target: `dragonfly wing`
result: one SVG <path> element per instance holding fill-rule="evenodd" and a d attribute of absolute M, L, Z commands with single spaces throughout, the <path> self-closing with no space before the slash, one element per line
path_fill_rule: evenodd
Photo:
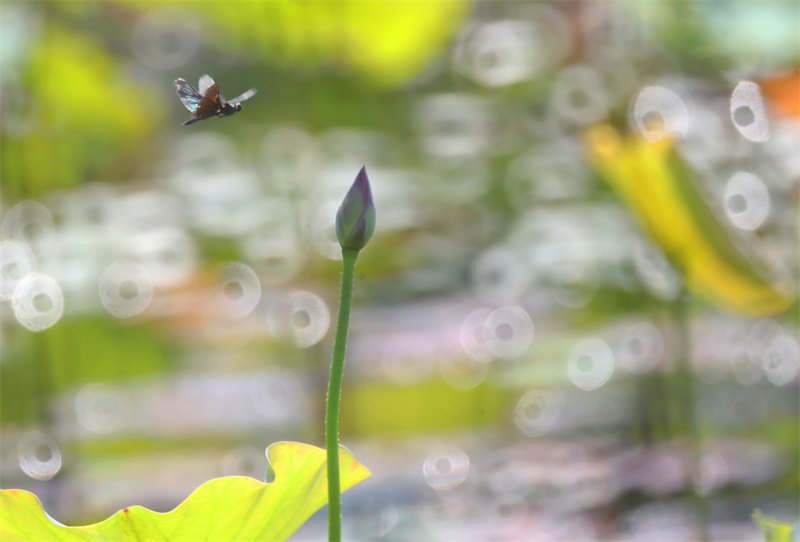
<path fill-rule="evenodd" d="M 203 75 L 199 80 L 198 90 L 201 95 L 205 95 L 207 91 L 211 86 L 215 84 L 214 80 L 208 75 Z"/>
<path fill-rule="evenodd" d="M 193 86 L 183 79 L 179 78 L 173 82 L 177 93 L 181 101 L 188 111 L 194 113 L 196 112 L 203 98 L 203 96 Z"/>
<path fill-rule="evenodd" d="M 239 103 L 248 99 L 255 95 L 257 92 L 256 88 L 251 88 L 239 96 L 229 101 L 232 103 Z"/>

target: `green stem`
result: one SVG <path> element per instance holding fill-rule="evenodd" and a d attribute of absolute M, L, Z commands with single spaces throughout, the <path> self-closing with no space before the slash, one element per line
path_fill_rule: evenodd
<path fill-rule="evenodd" d="M 684 289 L 679 295 L 674 304 L 674 315 L 678 330 L 678 351 L 677 368 L 678 385 L 683 393 L 679 393 L 678 397 L 682 396 L 683 418 L 683 426 L 689 441 L 690 452 L 689 479 L 689 489 L 694 499 L 697 516 L 699 536 L 701 541 L 708 541 L 708 504 L 705 496 L 694 487 L 693 483 L 701 479 L 702 457 L 702 443 L 696 417 L 697 400 L 696 385 L 690 364 L 691 340 L 689 325 L 689 293 Z"/>
<path fill-rule="evenodd" d="M 341 542 L 341 502 L 338 437 L 339 411 L 345 354 L 349 323 L 356 260 L 358 251 L 343 248 L 343 267 L 339 309 L 333 351 L 327 399 L 325 436 L 327 453 L 328 498 L 329 542 Z"/>

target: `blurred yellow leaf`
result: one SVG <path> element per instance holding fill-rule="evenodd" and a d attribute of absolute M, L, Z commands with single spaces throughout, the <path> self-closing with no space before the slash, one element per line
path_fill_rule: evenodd
<path fill-rule="evenodd" d="M 32 95 L 40 105 L 40 110 L 44 124 L 72 137 L 95 137 L 117 141 L 127 141 L 140 136 L 154 124 L 154 119 L 161 118 L 161 109 L 156 101 L 141 88 L 126 80 L 111 55 L 103 51 L 102 46 L 85 37 L 54 25 L 46 33 L 46 39 L 37 41 L 31 53 L 27 74 L 27 80 Z"/>
<path fill-rule="evenodd" d="M 401 85 L 419 74 L 454 36 L 469 12 L 469 4 L 461 0 L 420 0 L 376 1 L 348 0 L 328 1 L 273 0 L 266 2 L 240 2 L 233 5 L 222 2 L 174 3 L 205 18 L 208 24 L 205 34 L 221 50 L 234 50 L 304 69 L 335 67 L 355 75 L 373 84 L 388 87 Z M 126 1 L 128 8 L 142 11 L 153 8 L 153 4 Z"/>
<path fill-rule="evenodd" d="M 21 114 L 20 129 L 4 131 L 0 162 L 6 195 L 12 199 L 36 197 L 52 189 L 73 187 L 93 177 L 106 175 L 110 170 L 118 174 L 127 166 L 135 167 L 141 162 L 136 157 L 142 143 L 164 117 L 163 107 L 155 94 L 128 77 L 110 52 L 104 50 L 103 45 L 90 37 L 54 23 L 41 33 L 42 39 L 33 40 L 20 61 L 24 64 L 14 84 L 19 86 L 16 91 L 26 96 L 26 108 Z"/>
<path fill-rule="evenodd" d="M 756 266 L 751 256 L 739 246 L 726 226 L 720 222 L 694 183 L 691 174 L 673 148 L 672 141 L 665 139 L 652 143 L 634 136 L 624 138 L 610 125 L 599 125 L 589 129 L 586 136 L 590 162 L 633 211 L 647 232 L 682 271 L 687 288 L 724 309 L 751 316 L 763 316 L 785 311 L 791 303 L 788 286 L 768 279 Z"/>
<path fill-rule="evenodd" d="M 780 522 L 774 518 L 766 515 L 759 509 L 755 509 L 751 517 L 760 528 L 765 538 L 766 542 L 791 542 L 795 539 L 792 534 L 794 529 L 794 525 L 790 523 L 784 523 Z"/>
<path fill-rule="evenodd" d="M 400 84 L 418 74 L 456 31 L 467 12 L 466 4 L 458 1 L 398 1 L 394 2 L 356 2 L 346 17 L 347 43 L 346 57 L 356 69 L 374 77 L 388 85 Z"/>

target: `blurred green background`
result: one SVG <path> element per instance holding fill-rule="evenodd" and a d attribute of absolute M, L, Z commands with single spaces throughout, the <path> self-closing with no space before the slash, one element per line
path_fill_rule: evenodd
<path fill-rule="evenodd" d="M 264 479 L 266 446 L 281 439 L 323 444 L 323 411 L 340 273 L 332 219 L 340 201 L 362 164 L 370 176 L 378 214 L 377 233 L 359 259 L 342 405 L 342 441 L 374 475 L 344 496 L 344 534 L 352 540 L 755 540 L 759 533 L 748 517 L 756 506 L 784 521 L 796 521 L 798 502 L 797 196 L 800 179 L 800 94 L 797 2 L 647 2 L 275 1 L 244 2 L 4 2 L 0 7 L 0 120 L 2 356 L 0 360 L 0 483 L 36 492 L 52 517 L 69 524 L 97 521 L 130 504 L 168 511 L 206 479 L 235 473 Z M 202 74 L 210 74 L 229 98 L 255 86 L 259 92 L 234 116 L 181 126 L 189 117 L 171 83 L 180 76 L 194 85 Z M 324 512 L 297 533 L 296 540 L 325 539 Z"/>

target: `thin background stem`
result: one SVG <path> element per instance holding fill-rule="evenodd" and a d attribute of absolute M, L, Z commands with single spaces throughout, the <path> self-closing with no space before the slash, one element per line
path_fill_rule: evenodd
<path fill-rule="evenodd" d="M 678 351 L 676 371 L 679 389 L 677 395 L 683 411 L 683 429 L 688 438 L 690 451 L 688 491 L 692 494 L 697 515 L 697 526 L 701 542 L 709 540 L 708 509 L 707 499 L 694 484 L 701 480 L 702 457 L 703 455 L 701 437 L 696 417 L 697 400 L 696 383 L 690 362 L 691 350 L 691 340 L 689 320 L 689 293 L 683 288 L 673 305 L 673 312 L 678 332 Z"/>
<path fill-rule="evenodd" d="M 332 359 L 327 399 L 325 437 L 327 453 L 328 498 L 329 542 L 339 542 L 341 538 L 341 502 L 338 437 L 339 415 L 339 409 L 346 347 L 352 298 L 355 264 L 358 252 L 350 249 L 343 249 L 343 266 L 339 308 Z"/>

